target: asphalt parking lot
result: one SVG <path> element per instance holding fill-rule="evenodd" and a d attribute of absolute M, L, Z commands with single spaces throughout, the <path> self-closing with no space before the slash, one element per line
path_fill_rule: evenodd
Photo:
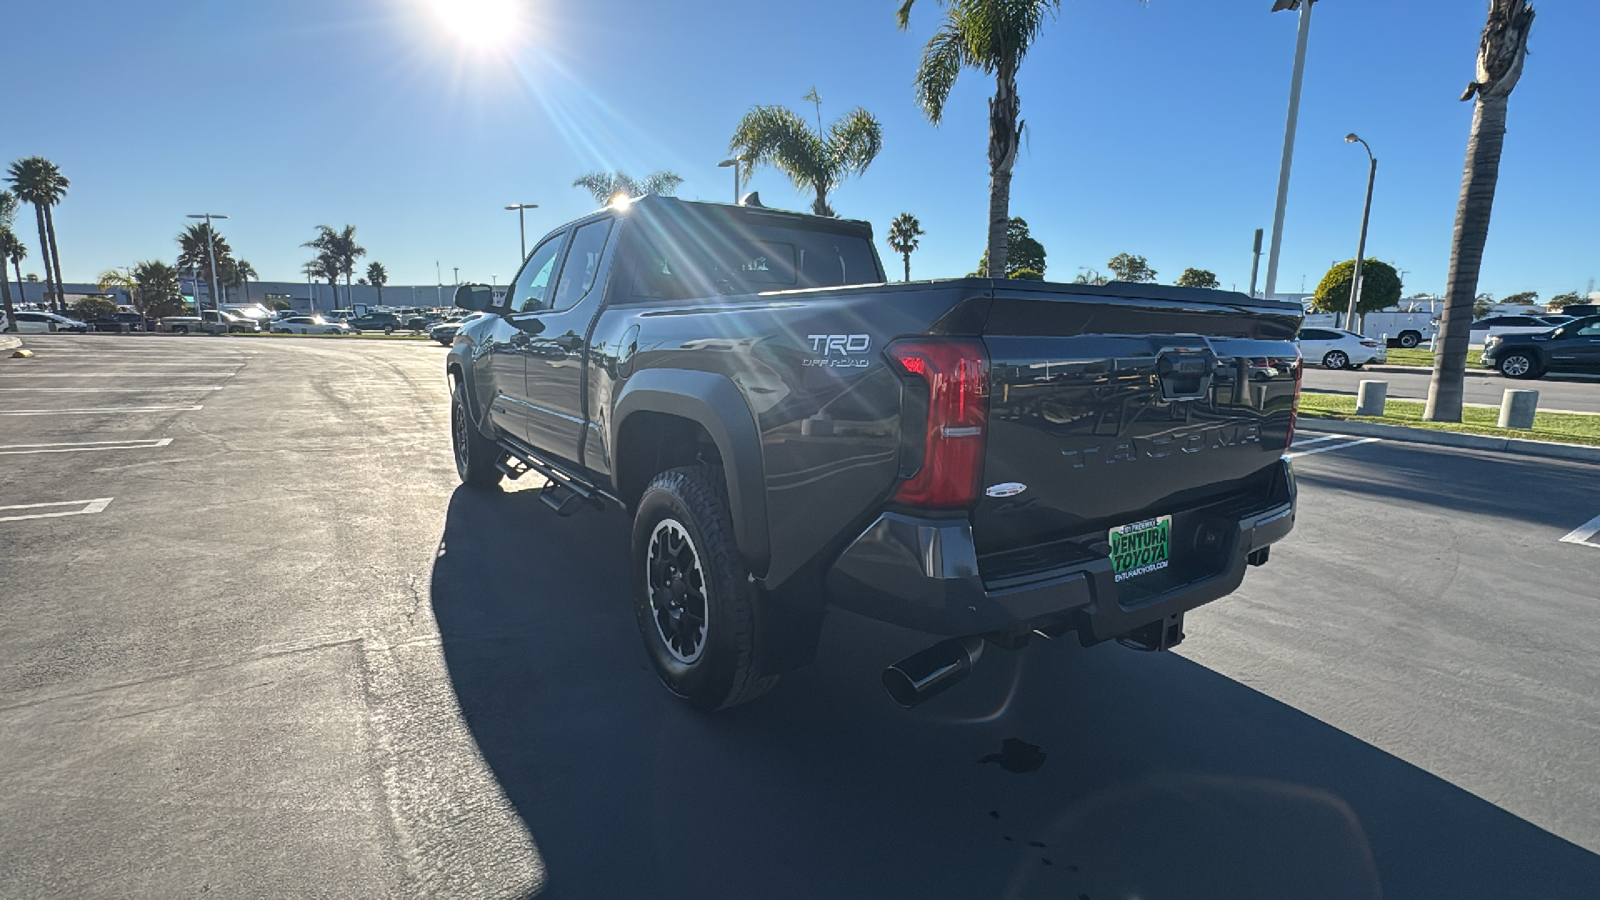
<path fill-rule="evenodd" d="M 1170 655 L 1064 642 L 987 655 L 971 682 L 909 713 L 877 687 L 881 666 L 927 643 L 922 637 L 842 613 L 830 617 L 819 659 L 755 705 L 710 718 L 679 707 L 659 688 L 638 645 L 622 566 L 628 522 L 616 512 L 557 520 L 528 489 L 483 494 L 456 487 L 439 347 L 429 342 L 87 336 L 28 338 L 38 358 L 0 364 L 0 849 L 0 896 L 966 897 L 1215 898 L 1592 897 L 1600 880 L 1600 576 L 1600 470 L 1596 466 L 1305 433 L 1294 450 L 1302 495 L 1298 529 L 1236 594 L 1188 616 L 1188 642 Z"/>

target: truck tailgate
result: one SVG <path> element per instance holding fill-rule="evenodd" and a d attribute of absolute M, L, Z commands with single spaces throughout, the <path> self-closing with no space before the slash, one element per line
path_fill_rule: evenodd
<path fill-rule="evenodd" d="M 1299 376 L 1298 352 L 1293 340 L 1302 314 L 1297 306 L 1233 294 L 1126 285 L 1081 288 L 1046 284 L 1030 290 L 999 281 L 983 334 L 990 360 L 990 414 L 982 483 L 985 489 L 973 514 L 973 532 L 986 582 L 1011 581 L 1086 553 L 1117 556 L 1150 541 L 1165 541 L 1176 561 L 1187 546 L 1224 539 L 1204 533 L 1202 510 L 1245 498 L 1260 503 L 1272 493 L 1272 480 L 1284 478 L 1279 460 L 1290 438 Z"/>

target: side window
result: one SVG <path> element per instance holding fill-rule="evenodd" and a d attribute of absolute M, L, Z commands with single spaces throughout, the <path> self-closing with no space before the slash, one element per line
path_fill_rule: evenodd
<path fill-rule="evenodd" d="M 1600 321 L 1596 321 L 1585 325 L 1575 331 L 1575 336 L 1584 337 L 1600 337 Z"/>
<path fill-rule="evenodd" d="M 565 232 L 552 236 L 537 247 L 529 257 L 508 296 L 507 312 L 513 313 L 538 311 L 548 309 L 548 291 L 555 268 L 558 252 L 565 236 Z"/>
<path fill-rule="evenodd" d="M 576 230 L 560 274 L 550 309 L 558 311 L 569 309 L 585 296 L 593 286 L 612 225 L 610 217 L 583 225 Z"/>

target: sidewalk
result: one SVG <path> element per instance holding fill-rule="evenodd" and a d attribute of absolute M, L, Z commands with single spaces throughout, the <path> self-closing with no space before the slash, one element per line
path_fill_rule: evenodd
<path fill-rule="evenodd" d="M 1392 441 L 1508 453 L 1520 455 L 1596 463 L 1600 463 L 1600 447 L 1584 445 L 1491 436 L 1413 428 L 1403 426 L 1320 418 L 1303 414 L 1298 419 L 1297 430 L 1301 431 L 1378 438 Z"/>

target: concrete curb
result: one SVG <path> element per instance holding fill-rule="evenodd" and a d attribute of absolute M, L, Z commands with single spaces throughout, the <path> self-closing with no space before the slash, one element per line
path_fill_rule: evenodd
<path fill-rule="evenodd" d="M 1518 455 L 1596 463 L 1600 463 L 1600 446 L 1592 446 L 1419 429 L 1400 426 L 1317 418 L 1303 414 L 1298 420 L 1298 430 L 1314 432 L 1343 434 L 1359 437 L 1372 437 L 1395 441 L 1467 449 L 1509 453 Z"/>

